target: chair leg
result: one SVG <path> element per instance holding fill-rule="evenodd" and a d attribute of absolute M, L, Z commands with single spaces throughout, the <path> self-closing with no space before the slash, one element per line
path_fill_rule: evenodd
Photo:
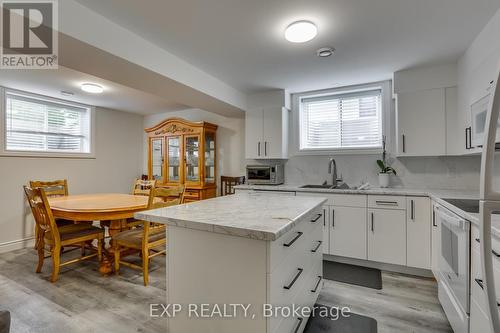
<path fill-rule="evenodd" d="M 147 286 L 149 281 L 149 274 L 148 276 L 149 270 L 149 250 L 147 249 L 143 249 L 142 252 L 142 260 L 143 274 L 144 286 Z"/>
<path fill-rule="evenodd" d="M 61 247 L 59 246 L 54 246 L 52 252 L 53 269 L 52 273 L 51 282 L 53 282 L 53 283 L 57 281 L 60 267 L 60 263 Z"/>
<path fill-rule="evenodd" d="M 36 271 L 36 273 L 40 273 L 42 270 L 42 269 L 44 262 L 45 253 L 44 249 L 44 245 L 43 241 L 41 241 L 37 240 L 38 261 L 38 265 Z"/>
<path fill-rule="evenodd" d="M 120 252 L 119 247 L 120 246 L 116 245 L 114 247 L 114 262 L 115 274 L 117 274 L 119 273 L 120 265 Z"/>
<path fill-rule="evenodd" d="M 103 239 L 101 238 L 98 239 L 97 248 L 97 254 L 98 252 L 97 257 L 99 262 L 103 261 L 102 260 L 102 251 Z"/>
<path fill-rule="evenodd" d="M 82 243 L 81 244 L 81 256 L 84 257 L 85 255 L 85 247 L 86 243 L 84 242 Z"/>

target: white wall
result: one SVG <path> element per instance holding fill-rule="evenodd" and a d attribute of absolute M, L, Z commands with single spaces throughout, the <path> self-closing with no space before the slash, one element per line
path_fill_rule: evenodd
<path fill-rule="evenodd" d="M 100 108 L 96 108 L 96 159 L 42 158 L 12 157 L 0 157 L 0 172 L 1 178 L 0 199 L 0 253 L 28 245 L 29 241 L 22 242 L 33 236 L 33 221 L 24 197 L 22 186 L 30 180 L 46 180 L 68 178 L 70 194 L 105 192 L 115 192 L 126 193 L 130 192 L 133 180 L 141 174 L 142 168 L 142 149 L 143 117 L 139 115 Z"/>
<path fill-rule="evenodd" d="M 219 188 L 219 183 L 220 175 L 231 176 L 240 176 L 245 174 L 244 151 L 245 129 L 244 119 L 240 118 L 229 118 L 199 109 L 188 109 L 186 110 L 150 115 L 144 117 L 144 129 L 153 126 L 169 118 L 178 117 L 191 121 L 206 121 L 218 125 L 217 134 L 217 164 L 218 168 L 216 177 Z M 145 132 L 143 141 L 144 147 L 143 151 L 144 155 L 143 172 L 147 175 L 148 142 Z"/>

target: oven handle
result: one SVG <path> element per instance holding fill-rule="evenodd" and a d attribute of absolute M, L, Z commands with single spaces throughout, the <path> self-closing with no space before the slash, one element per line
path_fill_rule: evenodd
<path fill-rule="evenodd" d="M 442 223 L 444 223 L 453 227 L 465 230 L 465 225 L 464 220 L 452 215 L 445 212 L 441 207 L 437 206 L 436 205 L 436 209 L 437 215 L 442 217 Z"/>

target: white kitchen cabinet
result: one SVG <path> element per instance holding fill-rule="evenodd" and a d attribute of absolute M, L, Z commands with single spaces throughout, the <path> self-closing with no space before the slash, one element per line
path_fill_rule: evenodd
<path fill-rule="evenodd" d="M 368 260 L 401 265 L 406 265 L 406 210 L 368 209 Z"/>
<path fill-rule="evenodd" d="M 425 269 L 431 269 L 431 218 L 430 199 L 427 197 L 407 197 L 407 229 L 406 238 L 407 248 L 407 266 Z"/>
<path fill-rule="evenodd" d="M 326 206 L 323 206 L 323 240 L 322 249 L 324 254 L 330 254 L 330 212 L 330 208 L 328 205 L 324 205 Z"/>
<path fill-rule="evenodd" d="M 245 117 L 245 157 L 248 159 L 284 159 L 288 158 L 288 115 L 289 111 L 285 108 L 281 107 L 269 107 L 265 108 L 260 108 L 247 111 Z"/>
<path fill-rule="evenodd" d="M 333 206 L 330 210 L 330 254 L 340 256 L 367 260 L 367 239 L 366 216 L 366 208 L 352 207 L 343 207 Z"/>
<path fill-rule="evenodd" d="M 433 206 L 432 217 L 432 222 L 431 243 L 432 241 L 431 248 L 431 269 L 433 273 L 436 280 L 439 280 L 439 260 L 441 249 L 441 235 L 439 225 L 438 226 L 439 221 L 435 215 L 434 208 Z"/>
<path fill-rule="evenodd" d="M 433 89 L 416 91 L 404 92 L 397 94 L 396 101 L 397 143 L 398 148 L 397 151 L 399 156 L 437 156 L 446 155 L 446 88 Z"/>

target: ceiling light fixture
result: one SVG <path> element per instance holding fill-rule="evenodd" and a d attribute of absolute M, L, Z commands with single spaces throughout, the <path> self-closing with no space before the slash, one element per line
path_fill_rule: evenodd
<path fill-rule="evenodd" d="M 85 83 L 81 85 L 81 89 L 86 92 L 95 94 L 99 94 L 103 92 L 104 90 L 105 89 L 101 86 L 97 84 L 91 83 Z"/>
<path fill-rule="evenodd" d="M 285 33 L 285 37 L 289 42 L 296 43 L 303 43 L 311 40 L 316 37 L 317 33 L 317 28 L 315 24 L 309 21 L 297 21 L 292 23 L 286 28 Z"/>
<path fill-rule="evenodd" d="M 324 47 L 322 48 L 321 48 L 316 51 L 316 55 L 321 58 L 325 58 L 330 56 L 334 54 L 335 50 L 334 48 L 330 47 Z"/>

